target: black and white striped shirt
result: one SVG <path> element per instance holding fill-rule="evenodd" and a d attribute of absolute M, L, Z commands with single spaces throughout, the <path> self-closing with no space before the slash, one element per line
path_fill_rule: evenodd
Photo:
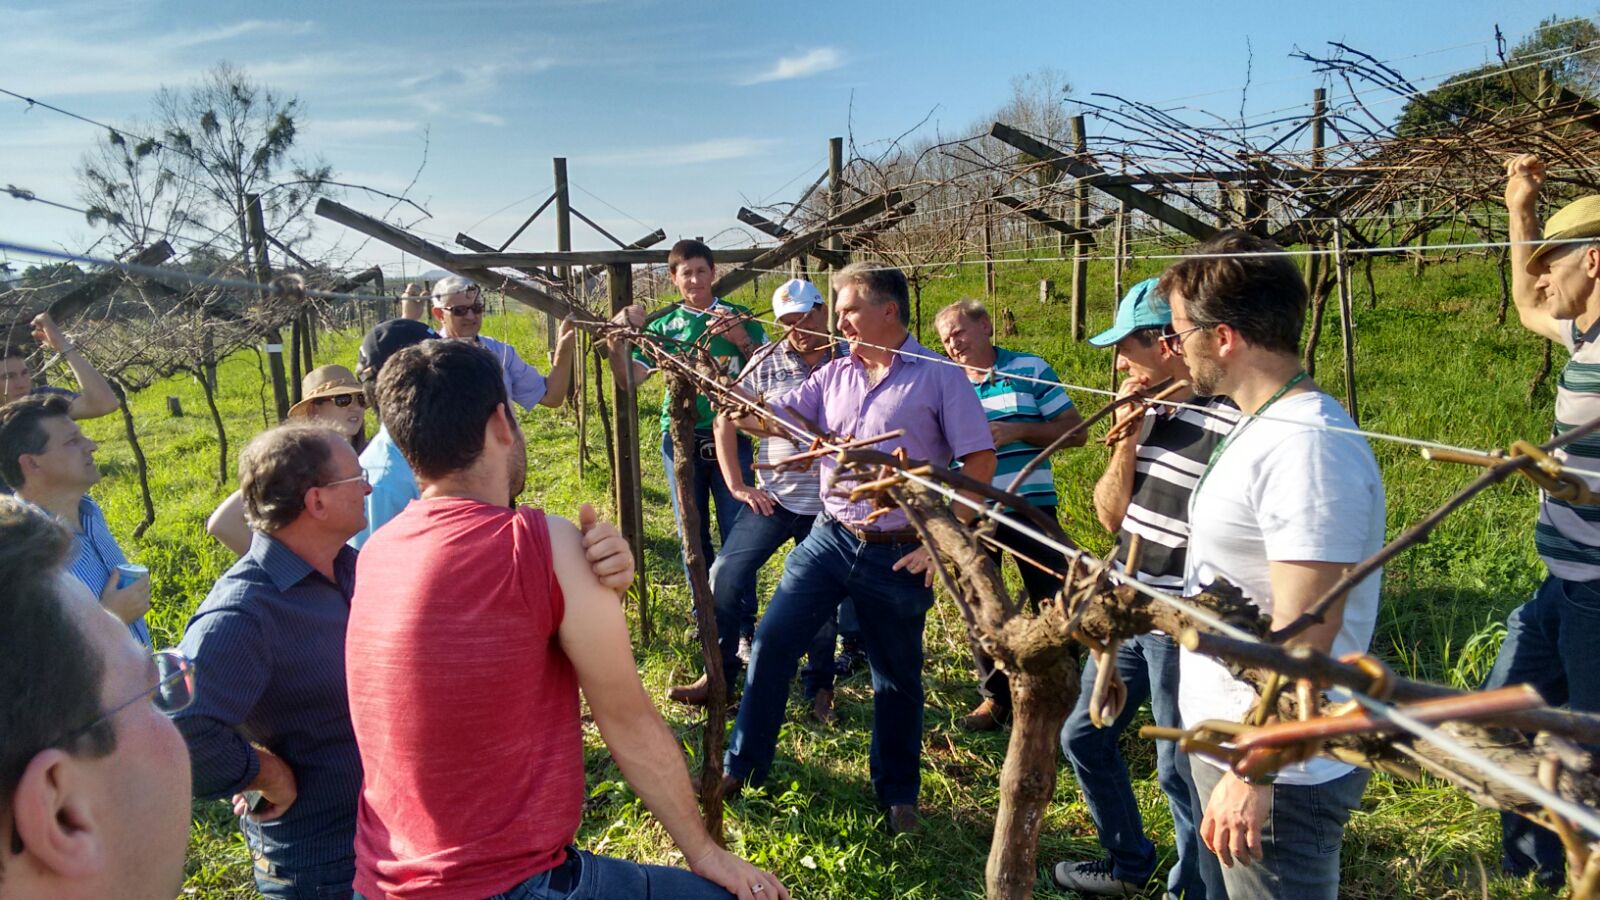
<path fill-rule="evenodd" d="M 1142 540 L 1137 579 L 1153 587 L 1182 590 L 1189 532 L 1188 501 L 1214 450 L 1234 426 L 1237 411 L 1231 402 L 1221 397 L 1191 399 L 1190 405 L 1208 407 L 1205 411 L 1187 408 L 1155 408 L 1145 415 L 1137 445 L 1132 496 L 1118 534 L 1115 558 L 1118 570 L 1122 570 L 1131 536 L 1137 533 Z"/>

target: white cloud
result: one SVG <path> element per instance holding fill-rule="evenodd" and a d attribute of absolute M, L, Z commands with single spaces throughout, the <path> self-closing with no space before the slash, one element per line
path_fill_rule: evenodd
<path fill-rule="evenodd" d="M 807 77 L 838 68 L 844 65 L 844 54 L 836 47 L 820 47 L 800 55 L 781 57 L 766 71 L 739 83 L 744 86 Z"/>
<path fill-rule="evenodd" d="M 689 143 L 638 147 L 625 150 L 587 154 L 583 157 L 585 165 L 682 166 L 741 159 L 766 153 L 780 145 L 780 140 L 765 138 L 736 137 Z"/>
<path fill-rule="evenodd" d="M 172 33 L 159 39 L 170 49 L 182 49 L 230 40 L 249 35 L 298 36 L 314 31 L 315 24 L 309 21 L 265 20 L 251 19 L 210 29 Z"/>
<path fill-rule="evenodd" d="M 333 142 L 412 132 L 420 129 L 423 125 L 417 120 L 394 118 L 329 118 L 325 119 L 313 119 L 303 123 L 301 130 L 310 138 Z"/>

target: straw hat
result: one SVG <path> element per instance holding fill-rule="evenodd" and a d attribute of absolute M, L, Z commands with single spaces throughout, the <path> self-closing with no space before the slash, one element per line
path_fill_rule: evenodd
<path fill-rule="evenodd" d="M 1600 238 L 1600 195 L 1591 195 L 1575 200 L 1551 216 L 1545 225 L 1543 239 L 1548 242 L 1588 238 Z M 1528 261 L 1529 266 L 1552 251 L 1573 245 L 1557 243 L 1545 243 L 1535 247 Z"/>
<path fill-rule="evenodd" d="M 302 400 L 291 407 L 288 412 L 290 418 L 308 416 L 315 401 L 341 395 L 362 395 L 364 390 L 355 377 L 347 368 L 337 365 L 326 365 L 313 370 L 302 379 Z"/>

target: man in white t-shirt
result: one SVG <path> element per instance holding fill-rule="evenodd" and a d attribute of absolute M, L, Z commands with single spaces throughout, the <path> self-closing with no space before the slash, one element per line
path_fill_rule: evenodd
<path fill-rule="evenodd" d="M 1363 437 L 1326 428 L 1354 428 L 1348 413 L 1309 379 L 1301 366 L 1298 344 L 1308 300 L 1299 268 L 1274 244 L 1241 231 L 1227 231 L 1206 242 L 1163 275 L 1157 289 L 1172 305 L 1173 342 L 1185 359 L 1197 394 L 1229 396 L 1245 414 L 1212 457 L 1190 500 L 1191 533 L 1184 588 L 1191 594 L 1220 575 L 1240 588 L 1281 628 L 1296 619 L 1352 565 L 1382 547 L 1385 519 L 1383 488 L 1374 456 Z M 1197 809 L 1205 809 L 1199 834 L 1211 854 L 1202 854 L 1201 868 L 1208 895 L 1233 899 L 1337 897 L 1343 825 L 1360 800 L 1369 772 L 1321 757 L 1283 769 L 1272 778 L 1246 782 L 1205 756 L 1192 760 Z M 1256 699 L 1256 692 L 1211 658 L 1184 651 L 1180 660 L 1179 708 L 1186 725 L 1212 719 L 1239 721 Z M 1379 604 L 1380 578 L 1376 573 L 1355 587 L 1316 624 L 1290 641 L 1340 655 L 1368 649 Z"/>

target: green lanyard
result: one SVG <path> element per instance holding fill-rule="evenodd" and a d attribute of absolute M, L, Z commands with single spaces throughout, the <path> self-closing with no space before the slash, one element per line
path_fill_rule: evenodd
<path fill-rule="evenodd" d="M 1219 444 L 1213 450 L 1205 468 L 1190 497 L 1197 497 L 1207 478 L 1226 449 L 1230 446 L 1234 439 L 1286 393 L 1308 377 L 1308 373 L 1303 370 L 1288 381 L 1251 414 L 1250 418 L 1240 424 Z"/>

